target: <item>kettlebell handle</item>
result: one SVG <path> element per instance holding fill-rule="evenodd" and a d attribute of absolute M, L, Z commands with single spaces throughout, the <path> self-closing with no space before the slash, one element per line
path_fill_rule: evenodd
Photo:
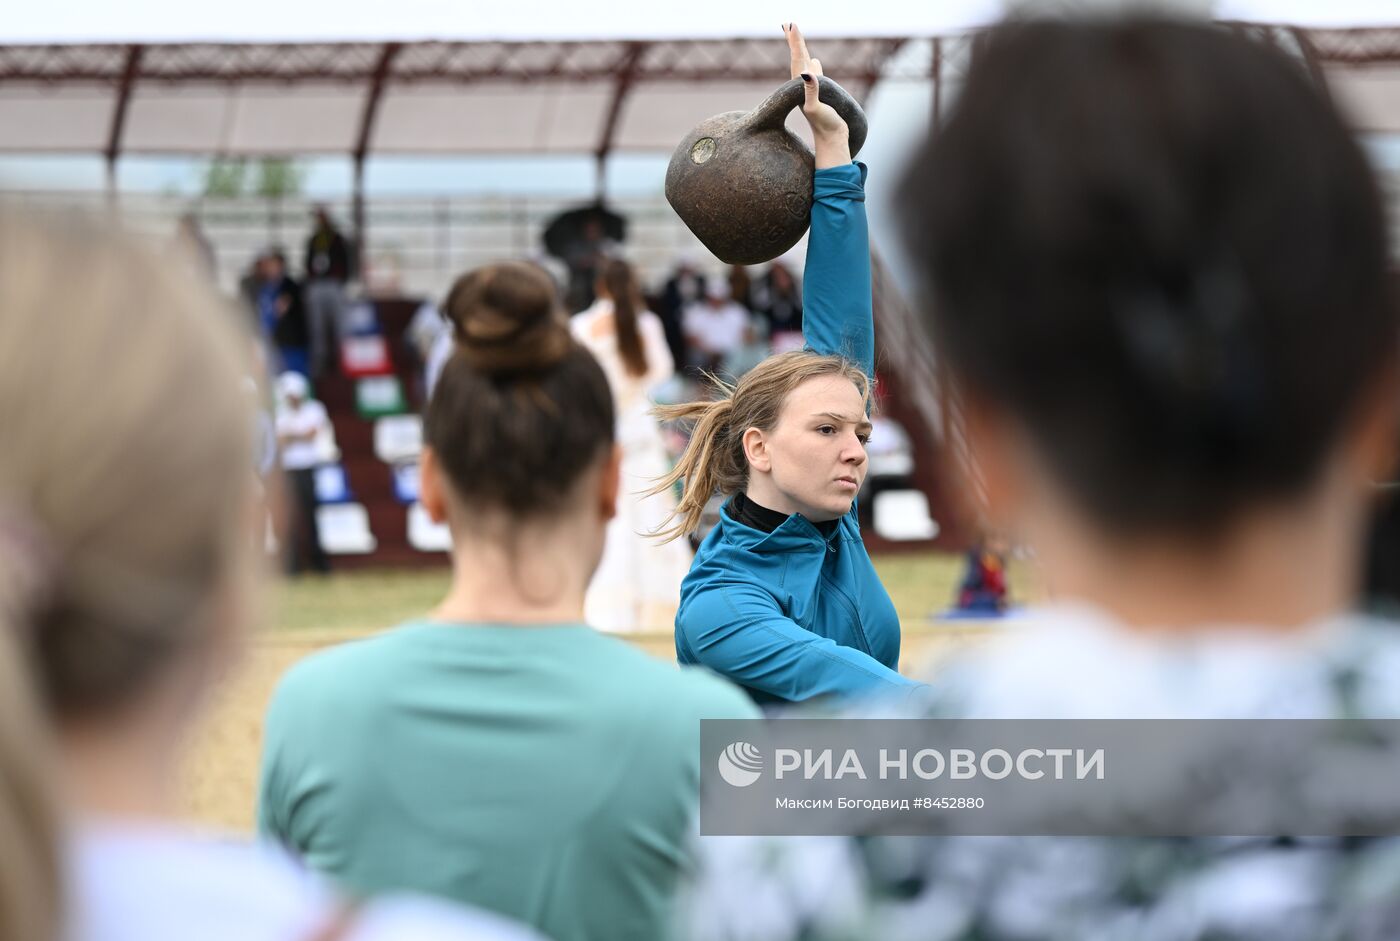
<path fill-rule="evenodd" d="M 819 99 L 834 108 L 848 126 L 850 152 L 854 158 L 865 142 L 868 131 L 868 122 L 862 109 L 852 96 L 833 80 L 821 75 L 818 79 L 819 85 Z M 782 127 L 791 109 L 801 106 L 805 99 L 804 82 L 800 79 L 792 79 L 778 88 L 762 103 L 750 113 L 750 123 L 754 128 Z"/>

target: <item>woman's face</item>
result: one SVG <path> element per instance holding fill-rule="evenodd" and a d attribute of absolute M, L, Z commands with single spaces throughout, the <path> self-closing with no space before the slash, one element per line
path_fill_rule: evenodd
<path fill-rule="evenodd" d="M 848 513 L 868 470 L 865 446 L 872 430 L 859 389 L 847 378 L 833 375 L 816 377 L 803 381 L 789 394 L 774 428 L 762 435 L 761 446 L 750 451 L 751 473 L 750 497 L 778 512 L 799 513 L 814 523 L 836 519 Z M 754 493 L 754 476 L 764 475 L 775 493 Z M 774 502 L 786 502 L 786 506 L 772 506 L 764 502 L 764 497 Z"/>

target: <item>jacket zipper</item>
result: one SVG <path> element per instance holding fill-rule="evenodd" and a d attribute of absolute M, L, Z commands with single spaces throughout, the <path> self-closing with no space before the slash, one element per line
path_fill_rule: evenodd
<path fill-rule="evenodd" d="M 870 656 L 874 656 L 860 620 L 858 608 L 848 593 L 827 576 L 823 574 L 821 578 L 831 592 L 843 602 L 850 613 L 855 635 L 863 652 Z"/>

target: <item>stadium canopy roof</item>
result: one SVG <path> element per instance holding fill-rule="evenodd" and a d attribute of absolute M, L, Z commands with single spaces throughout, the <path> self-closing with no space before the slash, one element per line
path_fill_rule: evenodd
<path fill-rule="evenodd" d="M 125 153 L 240 156 L 347 155 L 354 159 L 358 197 L 364 161 L 370 154 L 596 154 L 600 165 L 611 151 L 667 152 L 696 121 L 712 113 L 754 107 L 787 71 L 787 50 L 768 6 L 748 0 L 720 0 L 684 5 L 622 0 L 604 4 L 498 0 L 461 5 L 440 0 L 398 0 L 392 5 L 306 0 L 296 4 L 259 0 L 209 6 L 169 0 L 103 1 L 75 15 L 69 4 L 27 4 L 0 27 L 0 153 L 88 153 L 105 155 L 110 170 Z M 882 80 L 933 81 L 936 121 L 944 79 L 956 76 L 976 42 L 976 30 L 1001 13 L 999 0 L 953 0 L 937 4 L 808 0 L 801 9 L 813 51 L 858 99 Z M 1334 0 L 1325 6 L 1308 0 L 1220 0 L 1215 14 L 1301 55 L 1365 131 L 1400 132 L 1400 11 L 1360 0 Z M 929 55 L 897 55 L 912 39 L 932 39 Z"/>
<path fill-rule="evenodd" d="M 698 119 L 721 111 L 752 108 L 777 85 L 787 68 L 785 47 L 780 38 L 529 41 L 146 43 L 0 45 L 0 152 L 142 154 L 297 155 L 572 153 L 669 150 Z M 1361 131 L 1400 132 L 1400 27 L 1329 29 L 1248 27 L 1298 50 L 1325 79 Z M 929 80 L 929 58 L 894 60 L 909 36 L 813 37 L 812 46 L 847 88 L 861 98 L 880 80 Z M 972 41 L 957 33 L 947 43 Z"/>

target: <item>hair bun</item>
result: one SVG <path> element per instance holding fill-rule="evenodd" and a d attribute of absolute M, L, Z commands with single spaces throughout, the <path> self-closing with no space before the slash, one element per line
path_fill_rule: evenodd
<path fill-rule="evenodd" d="M 524 262 L 503 262 L 476 269 L 459 278 L 450 291 L 443 312 L 452 323 L 459 353 L 470 367 L 486 375 L 499 376 L 542 372 L 561 363 L 574 342 L 558 308 L 553 281 L 540 267 Z"/>

